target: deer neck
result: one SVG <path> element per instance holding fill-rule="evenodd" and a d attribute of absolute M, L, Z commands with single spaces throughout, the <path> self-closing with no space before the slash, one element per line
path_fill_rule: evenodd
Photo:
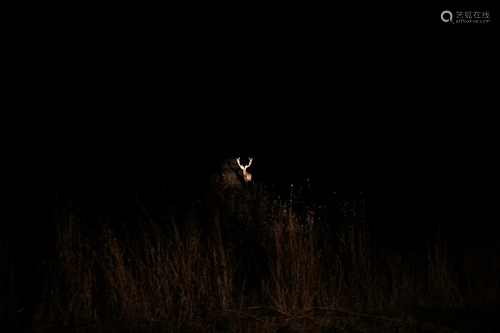
<path fill-rule="evenodd" d="M 243 174 L 244 176 L 245 182 L 247 182 L 251 180 L 251 174 L 249 173 L 245 170 L 243 170 Z"/>

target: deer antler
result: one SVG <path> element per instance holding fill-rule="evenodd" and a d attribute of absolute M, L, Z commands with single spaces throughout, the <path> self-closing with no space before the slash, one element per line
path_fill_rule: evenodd
<path fill-rule="evenodd" d="M 251 163 L 252 165 L 253 158 L 249 158 L 249 164 L 245 166 L 242 166 L 240 163 L 240 158 L 238 158 L 240 157 L 236 158 L 236 160 L 238 164 L 241 169 L 245 169 L 249 167 L 250 167 Z"/>

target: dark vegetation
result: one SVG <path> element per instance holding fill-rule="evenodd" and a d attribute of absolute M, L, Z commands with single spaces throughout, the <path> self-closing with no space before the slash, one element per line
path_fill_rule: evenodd
<path fill-rule="evenodd" d="M 4 231 L 0 240 L 0 321 L 2 331 L 66 332 L 371 332 L 498 332 L 500 312 L 500 235 L 497 228 L 478 227 L 475 220 L 452 231 L 438 223 L 417 236 L 402 232 L 389 236 L 346 201 L 333 205 L 327 216 L 322 206 L 300 202 L 300 195 L 279 196 L 260 183 L 239 187 L 225 187 L 220 180 L 214 178 L 202 199 L 189 203 L 163 204 L 160 210 L 149 209 L 138 197 L 112 211 L 98 214 L 76 198 L 60 195 L 55 198 L 52 220 L 41 228 L 39 253 L 24 253 Z"/>

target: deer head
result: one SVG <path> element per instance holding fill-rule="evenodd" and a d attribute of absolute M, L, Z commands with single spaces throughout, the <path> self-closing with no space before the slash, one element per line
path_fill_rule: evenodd
<path fill-rule="evenodd" d="M 245 170 L 252 164 L 252 162 L 253 158 L 249 158 L 249 164 L 245 166 L 242 166 L 240 163 L 240 159 L 239 156 L 236 160 L 239 166 L 243 171 L 244 179 L 247 184 L 252 178 L 252 174 L 251 174 Z"/>

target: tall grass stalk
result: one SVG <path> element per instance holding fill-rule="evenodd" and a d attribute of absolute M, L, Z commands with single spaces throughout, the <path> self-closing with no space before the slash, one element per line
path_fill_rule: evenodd
<path fill-rule="evenodd" d="M 443 308 L 460 307 L 500 296 L 500 249 L 497 237 L 479 246 L 469 239 L 468 247 L 463 253 L 451 253 L 439 232 L 428 238 L 426 253 L 414 253 L 386 246 L 374 238 L 366 221 L 352 221 L 327 229 L 317 223 L 314 210 L 299 214 L 294 210 L 292 201 L 285 203 L 259 183 L 234 189 L 216 180 L 212 189 L 200 203 L 180 207 L 166 206 L 164 219 L 147 217 L 144 208 L 138 207 L 144 213 L 135 226 L 109 215 L 91 223 L 69 206 L 59 214 L 55 222 L 56 253 L 48 271 L 50 275 L 35 320 L 35 327 L 54 324 L 65 325 L 85 325 L 90 323 L 111 322 L 125 325 L 175 321 L 192 322 L 229 313 L 250 313 L 254 316 L 296 316 L 306 312 L 324 309 L 370 314 L 384 313 L 399 316 L 418 307 L 438 306 Z M 486 251 L 490 253 L 486 258 L 479 255 Z"/>

